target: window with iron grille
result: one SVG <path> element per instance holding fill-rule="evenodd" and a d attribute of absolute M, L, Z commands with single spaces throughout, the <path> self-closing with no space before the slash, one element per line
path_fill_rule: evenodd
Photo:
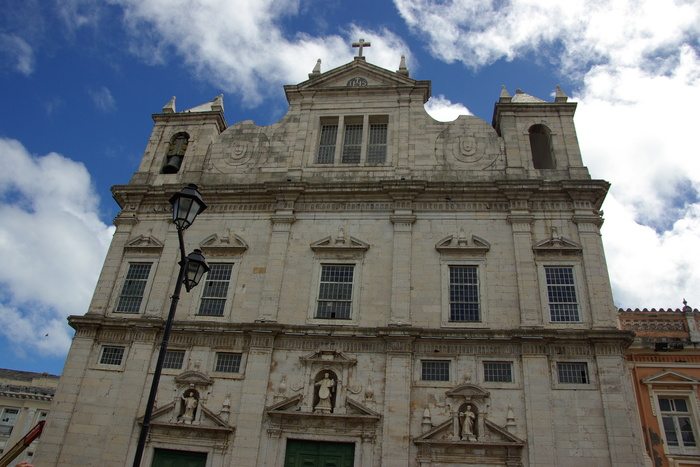
<path fill-rule="evenodd" d="M 556 267 L 544 267 L 545 273 L 551 321 L 556 322 L 565 322 L 580 321 L 579 310 L 574 279 L 574 268 L 567 266 L 558 266 Z"/>
<path fill-rule="evenodd" d="M 450 300 L 450 313 L 449 320 L 455 322 L 480 322 L 479 297 L 478 272 L 477 266 L 450 266 L 449 270 L 450 286 L 449 290 Z"/>
<path fill-rule="evenodd" d="M 426 381 L 450 381 L 450 362 L 441 360 L 422 360 L 421 376 L 421 380 Z"/>
<path fill-rule="evenodd" d="M 353 281 L 354 271 L 354 265 L 322 265 L 317 303 L 316 318 L 327 319 L 351 319 Z"/>
<path fill-rule="evenodd" d="M 558 382 L 564 384 L 587 384 L 591 381 L 589 381 L 587 365 L 585 362 L 557 362 Z"/>
<path fill-rule="evenodd" d="M 513 382 L 512 367 L 512 362 L 484 362 L 484 382 L 498 382 L 509 383 Z"/>
<path fill-rule="evenodd" d="M 223 316 L 232 272 L 233 264 L 212 264 L 207 274 L 205 283 L 203 289 L 198 315 L 209 316 Z"/>
<path fill-rule="evenodd" d="M 686 398 L 670 397 L 659 397 L 658 400 L 666 443 L 670 450 L 682 453 L 692 454 L 697 449 L 697 442 L 693 426 L 694 424 L 690 407 L 689 402 Z M 683 448 L 693 448 L 689 450 Z"/>
<path fill-rule="evenodd" d="M 113 365 L 117 366 L 121 365 L 123 358 L 125 348 L 121 346 L 104 346 L 101 353 L 99 363 L 105 365 Z"/>
<path fill-rule="evenodd" d="M 182 369 L 185 355 L 185 351 L 179 350 L 167 350 L 164 356 L 163 365 L 163 369 Z"/>
<path fill-rule="evenodd" d="M 344 163 L 359 163 L 360 161 L 362 147 L 363 125 L 361 124 L 346 124 L 345 126 L 343 146 L 343 152 L 341 162 Z"/>
<path fill-rule="evenodd" d="M 367 162 L 386 162 L 387 144 L 388 124 L 384 123 L 371 123 L 369 126 L 369 141 L 367 155 Z"/>
<path fill-rule="evenodd" d="M 151 263 L 130 263 L 125 280 L 119 298 L 115 311 L 118 313 L 139 313 L 142 302 L 151 267 Z"/>
<path fill-rule="evenodd" d="M 19 414 L 19 408 L 4 407 L 0 419 L 0 436 L 10 436 Z"/>
<path fill-rule="evenodd" d="M 319 145 L 319 149 L 316 162 L 322 164 L 332 164 L 334 161 L 335 152 L 338 129 L 338 124 L 325 124 L 321 126 L 321 133 Z"/>
<path fill-rule="evenodd" d="M 214 371 L 218 372 L 231 373 L 239 373 L 242 355 L 238 353 L 227 353 L 217 352 L 216 355 L 216 362 Z"/>

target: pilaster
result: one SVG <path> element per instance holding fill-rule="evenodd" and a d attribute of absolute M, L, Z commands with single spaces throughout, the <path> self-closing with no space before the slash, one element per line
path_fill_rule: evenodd
<path fill-rule="evenodd" d="M 413 338 L 401 336 L 394 337 L 390 336 L 386 338 L 387 346 L 384 404 L 382 454 L 382 465 L 389 467 L 400 467 L 411 465 L 409 458 L 410 428 L 411 410 L 412 348 Z"/>

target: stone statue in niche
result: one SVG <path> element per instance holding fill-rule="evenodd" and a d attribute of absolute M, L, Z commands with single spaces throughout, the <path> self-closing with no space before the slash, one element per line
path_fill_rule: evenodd
<path fill-rule="evenodd" d="M 198 404 L 197 394 L 194 390 L 190 390 L 182 396 L 182 402 L 183 412 L 180 418 L 180 422 L 188 425 L 192 424 Z"/>
<path fill-rule="evenodd" d="M 317 389 L 318 401 L 314 409 L 315 411 L 319 411 L 323 413 L 331 413 L 333 408 L 332 403 L 332 396 L 335 389 L 336 381 L 329 377 L 329 373 L 325 372 L 323 378 L 315 383 Z"/>
<path fill-rule="evenodd" d="M 460 439 L 463 441 L 476 441 L 474 430 L 476 419 L 476 414 L 472 410 L 472 405 L 467 405 L 465 410 L 459 412 L 459 417 L 462 424 L 462 428 L 460 434 Z"/>

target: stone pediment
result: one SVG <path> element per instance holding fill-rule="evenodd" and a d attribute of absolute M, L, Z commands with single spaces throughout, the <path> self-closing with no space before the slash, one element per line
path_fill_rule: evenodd
<path fill-rule="evenodd" d="M 519 446 L 524 446 L 525 442 L 509 432 L 504 428 L 497 425 L 489 420 L 485 420 L 484 425 L 486 429 L 486 433 L 481 437 L 479 441 L 453 441 L 453 420 L 448 419 L 428 431 L 423 433 L 414 439 L 414 444 L 451 444 L 455 443 L 476 445 L 481 444 L 507 444 Z"/>
<path fill-rule="evenodd" d="M 160 254 L 163 248 L 163 243 L 151 235 L 151 231 L 146 235 L 139 235 L 128 240 L 124 248 L 128 253 L 143 253 Z"/>
<path fill-rule="evenodd" d="M 194 370 L 189 370 L 180 374 L 175 377 L 175 382 L 182 385 L 195 386 L 208 386 L 212 385 L 214 381 L 204 373 Z"/>
<path fill-rule="evenodd" d="M 573 254 L 580 254 L 583 249 L 581 245 L 571 240 L 557 234 L 554 230 L 550 238 L 536 243 L 533 247 L 534 252 L 539 255 L 550 255 Z"/>
<path fill-rule="evenodd" d="M 217 234 L 212 234 L 200 243 L 200 247 L 205 256 L 241 256 L 248 248 L 248 244 L 240 236 L 227 232 L 220 236 Z"/>
<path fill-rule="evenodd" d="M 334 418 L 346 419 L 351 418 L 376 421 L 380 419 L 380 415 L 376 412 L 363 404 L 350 398 L 346 398 L 346 409 L 343 414 L 333 413 L 311 413 L 302 411 L 303 394 L 298 394 L 267 407 L 266 412 L 270 417 L 289 416 L 304 418 L 319 418 L 336 419 Z"/>
<path fill-rule="evenodd" d="M 446 395 L 458 399 L 463 398 L 468 401 L 475 399 L 483 399 L 489 397 L 490 393 L 479 386 L 467 383 L 458 386 L 446 392 Z"/>
<path fill-rule="evenodd" d="M 173 401 L 168 404 L 155 410 L 151 418 L 151 426 L 172 429 L 172 428 L 187 431 L 199 431 L 224 432 L 228 433 L 233 432 L 235 428 L 222 419 L 220 416 L 214 413 L 205 406 L 200 405 L 197 410 L 202 410 L 197 424 L 187 424 L 178 423 L 177 419 L 179 414 L 177 410 L 177 401 Z M 143 423 L 143 415 L 136 420 L 140 423 Z"/>
<path fill-rule="evenodd" d="M 345 235 L 343 229 L 340 229 L 339 233 L 335 236 L 327 236 L 310 244 L 310 248 L 318 254 L 333 256 L 339 254 L 363 255 L 371 246 L 367 243 L 362 241 L 354 237 Z"/>
<path fill-rule="evenodd" d="M 404 73 L 397 73 L 367 62 L 364 57 L 356 57 L 353 61 L 324 73 L 314 71 L 310 79 L 296 85 L 285 86 L 287 97 L 290 102 L 294 99 L 294 94 L 309 91 L 317 91 L 324 90 L 345 92 L 349 90 L 361 92 L 365 91 L 375 93 L 378 88 L 422 88 L 423 104 L 430 98 L 430 81 L 418 81 L 409 77 Z"/>
<path fill-rule="evenodd" d="M 341 352 L 334 350 L 322 350 L 320 349 L 309 354 L 299 357 L 304 362 L 318 362 L 326 364 L 355 365 L 357 361 L 346 356 Z"/>
<path fill-rule="evenodd" d="M 643 383 L 649 385 L 663 384 L 686 385 L 694 386 L 700 384 L 700 379 L 698 379 L 678 371 L 672 370 L 666 370 L 645 378 L 640 381 Z"/>
<path fill-rule="evenodd" d="M 490 244 L 482 238 L 472 234 L 471 237 L 467 237 L 463 230 L 460 230 L 459 235 L 450 235 L 443 238 L 435 244 L 436 250 L 442 254 L 485 255 L 490 249 Z"/>

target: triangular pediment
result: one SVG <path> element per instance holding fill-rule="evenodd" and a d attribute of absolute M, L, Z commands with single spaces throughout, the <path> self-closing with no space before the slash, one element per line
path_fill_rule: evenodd
<path fill-rule="evenodd" d="M 549 255 L 553 254 L 557 255 L 564 254 L 580 254 L 583 248 L 580 244 L 558 234 L 557 229 L 552 229 L 552 233 L 551 237 L 538 242 L 533 246 L 533 250 L 536 254 L 543 255 Z"/>
<path fill-rule="evenodd" d="M 203 253 L 207 256 L 241 256 L 248 248 L 248 243 L 239 236 L 230 232 L 226 232 L 221 235 L 213 234 L 204 239 L 200 244 L 200 247 Z"/>
<path fill-rule="evenodd" d="M 178 423 L 177 401 L 173 401 L 164 406 L 156 409 L 152 414 L 151 421 L 151 426 L 172 427 L 181 428 L 187 430 L 206 430 L 225 431 L 230 432 L 234 430 L 234 427 L 230 425 L 219 416 L 207 408 L 206 406 L 200 405 L 197 410 L 201 410 L 201 415 L 198 420 L 197 424 L 188 424 Z M 143 415 L 137 419 L 137 423 L 143 423 Z"/>
<path fill-rule="evenodd" d="M 484 426 L 487 431 L 480 441 L 454 441 L 453 423 L 453 419 L 448 419 L 431 429 L 414 438 L 414 443 L 419 444 L 431 444 L 456 443 L 476 445 L 489 443 L 491 445 L 495 443 L 511 444 L 519 446 L 524 446 L 525 442 L 505 429 L 488 420 L 484 420 Z"/>
<path fill-rule="evenodd" d="M 486 254 L 490 249 L 490 244 L 482 238 L 475 235 L 467 236 L 462 229 L 459 234 L 446 236 L 436 243 L 435 248 L 442 254 L 456 254 L 479 255 Z"/>
<path fill-rule="evenodd" d="M 310 248 L 314 251 L 318 253 L 334 254 L 335 253 L 352 253 L 363 254 L 371 247 L 368 243 L 351 236 L 346 235 L 342 229 L 334 236 L 327 236 L 311 243 Z"/>
<path fill-rule="evenodd" d="M 292 100 L 295 93 L 303 93 L 307 91 L 346 91 L 350 89 L 375 93 L 380 88 L 391 89 L 399 87 L 404 88 L 422 88 L 423 92 L 424 104 L 430 98 L 430 81 L 418 81 L 409 77 L 404 73 L 397 73 L 367 62 L 363 57 L 356 57 L 353 61 L 324 73 L 312 74 L 310 79 L 296 85 L 285 86 L 288 100 Z M 397 65 L 399 61 L 397 57 Z"/>
<path fill-rule="evenodd" d="M 669 384 L 696 385 L 700 384 L 700 380 L 684 373 L 674 370 L 666 370 L 645 378 L 641 380 L 642 383 L 650 385 L 661 384 Z"/>
<path fill-rule="evenodd" d="M 318 362 L 330 364 L 353 365 L 357 363 L 357 360 L 346 357 L 342 352 L 334 350 L 322 350 L 320 349 L 309 354 L 299 357 L 302 362 Z"/>
<path fill-rule="evenodd" d="M 125 250 L 131 253 L 145 253 L 160 254 L 164 246 L 162 242 L 151 235 L 150 231 L 147 235 L 139 235 L 128 240 L 125 246 Z"/>

